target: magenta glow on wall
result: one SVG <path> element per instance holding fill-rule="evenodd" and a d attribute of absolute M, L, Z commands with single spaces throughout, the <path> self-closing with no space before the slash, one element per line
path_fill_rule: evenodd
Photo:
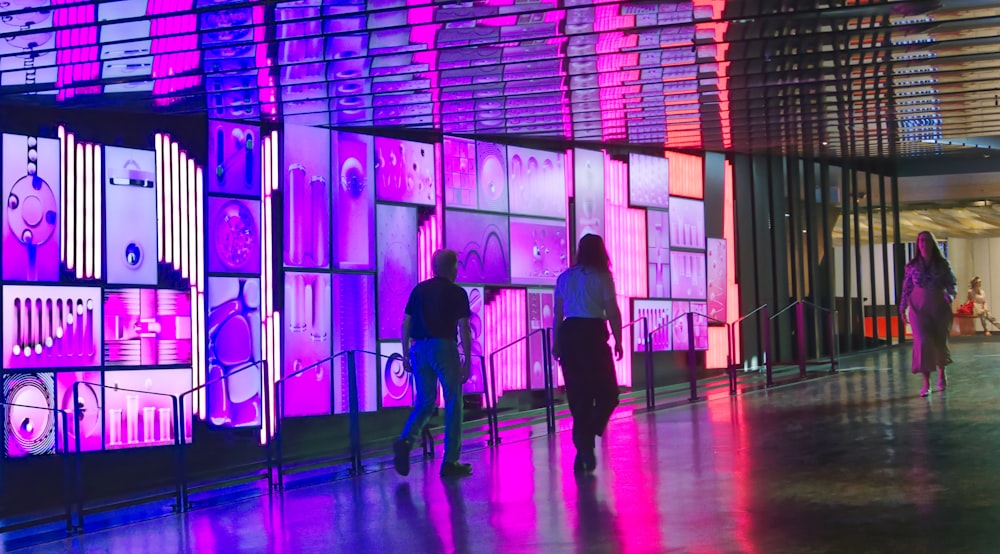
<path fill-rule="evenodd" d="M 2 168 L 4 202 L 2 244 L 3 249 L 2 272 L 4 280 L 55 282 L 59 279 L 60 263 L 60 224 L 61 212 L 60 149 L 59 140 L 4 134 L 2 138 L 3 163 Z"/>
<path fill-rule="evenodd" d="M 190 364 L 192 360 L 192 334 L 191 299 L 189 291 L 146 289 L 105 290 L 104 297 L 104 355 L 106 363 L 113 366 L 150 366 L 180 364 Z"/>
<path fill-rule="evenodd" d="M 536 285 L 554 285 L 559 274 L 569 267 L 569 246 L 565 221 L 511 217 L 510 222 L 511 266 L 511 282 L 515 284 Z"/>
<path fill-rule="evenodd" d="M 324 415 L 331 413 L 331 362 L 317 363 L 331 356 L 331 278 L 329 274 L 285 272 L 284 346 L 283 377 L 298 373 L 298 375 L 286 379 L 281 402 L 284 417 Z"/>
<path fill-rule="evenodd" d="M 83 367 L 99 366 L 101 362 L 101 336 L 102 306 L 101 289 L 97 288 L 7 285 L 3 290 L 3 306 L 4 322 L 3 329 L 4 367 L 8 369 L 39 368 Z"/>
<path fill-rule="evenodd" d="M 168 445 L 174 444 L 177 432 L 176 417 L 171 397 L 166 395 L 178 395 L 191 388 L 191 369 L 160 369 L 150 370 L 109 371 L 105 373 L 104 422 L 104 445 L 107 450 Z M 191 402 L 186 402 L 181 420 L 185 441 L 190 441 L 192 434 Z"/>
<path fill-rule="evenodd" d="M 437 180 L 433 145 L 384 137 L 374 137 L 376 195 L 378 200 L 430 206 L 435 205 L 436 199 L 435 189 Z"/>
<path fill-rule="evenodd" d="M 493 214 L 448 210 L 445 214 L 445 246 L 456 251 L 458 255 L 459 272 L 457 281 L 461 283 L 480 284 L 506 284 L 510 282 L 509 241 L 509 222 L 507 216 Z"/>
<path fill-rule="evenodd" d="M 305 268 L 328 268 L 330 264 L 330 248 L 331 228 L 330 205 L 331 192 L 330 181 L 330 164 L 331 132 L 323 128 L 289 125 L 283 137 L 284 205 L 284 247 L 283 261 L 286 266 Z M 348 232 L 349 226 L 337 224 L 341 231 Z"/>
<path fill-rule="evenodd" d="M 334 167 L 333 178 L 333 220 L 336 231 L 333 236 L 333 261 L 335 269 L 356 270 L 375 270 L 375 190 L 372 185 L 374 170 L 373 139 L 369 136 L 334 131 L 332 138 Z"/>

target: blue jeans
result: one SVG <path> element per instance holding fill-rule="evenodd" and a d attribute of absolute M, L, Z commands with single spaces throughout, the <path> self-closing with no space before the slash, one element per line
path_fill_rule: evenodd
<path fill-rule="evenodd" d="M 437 381 L 441 383 L 444 398 L 445 420 L 445 443 L 444 462 L 457 462 L 460 456 L 463 415 L 462 402 L 461 364 L 456 342 L 440 339 L 429 339 L 412 343 L 410 351 L 416 397 L 415 406 L 408 419 L 400 438 L 414 445 L 422 430 L 431 417 L 435 408 Z"/>

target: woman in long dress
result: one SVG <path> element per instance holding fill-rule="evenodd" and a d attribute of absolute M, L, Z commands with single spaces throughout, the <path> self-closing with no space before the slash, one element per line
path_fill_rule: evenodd
<path fill-rule="evenodd" d="M 911 261 L 906 265 L 902 293 L 900 300 L 900 310 L 903 321 L 911 324 L 913 339 L 912 362 L 912 372 L 923 374 L 923 387 L 920 393 L 921 397 L 929 395 L 931 372 L 936 370 L 938 377 L 937 387 L 939 391 L 946 391 L 945 366 L 951 363 L 948 341 L 953 320 L 952 305 L 957 289 L 957 282 L 949 263 L 943 256 L 932 233 L 924 231 L 918 235 L 916 253 Z"/>
<path fill-rule="evenodd" d="M 972 312 L 974 316 L 980 318 L 986 337 L 992 334 L 988 324 L 989 322 L 994 327 L 1000 329 L 1000 323 L 991 314 L 987 305 L 986 294 L 982 287 L 982 281 L 979 276 L 975 276 L 970 283 L 970 287 L 967 294 L 967 300 L 972 303 Z"/>

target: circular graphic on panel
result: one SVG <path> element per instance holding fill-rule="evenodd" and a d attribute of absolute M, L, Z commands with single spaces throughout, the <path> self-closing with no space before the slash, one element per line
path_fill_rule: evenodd
<path fill-rule="evenodd" d="M 8 196 L 7 203 L 7 221 L 12 234 L 25 246 L 40 246 L 50 239 L 56 231 L 57 217 L 57 204 L 54 193 L 48 183 L 36 175 L 26 175 L 15 182 Z"/>
<path fill-rule="evenodd" d="M 409 376 L 403 366 L 403 359 L 401 354 L 397 353 L 393 353 L 389 357 L 386 362 L 384 370 L 383 380 L 386 395 L 395 400 L 403 400 L 408 391 L 409 385 Z"/>
<path fill-rule="evenodd" d="M 6 406 L 6 432 L 7 454 L 12 455 L 36 455 L 51 452 L 55 446 L 53 413 L 47 410 L 54 408 L 53 384 L 51 375 L 39 374 L 16 374 L 7 376 L 4 381 L 4 398 L 12 405 Z"/>
<path fill-rule="evenodd" d="M 43 23 L 49 20 L 51 13 L 51 0 L 6 0 L 0 3 L 0 21 L 10 26 L 20 29 L 36 28 Z"/>
<path fill-rule="evenodd" d="M 482 163 L 481 176 L 481 189 L 483 194 L 491 201 L 497 201 L 505 191 L 504 179 L 505 177 L 503 164 L 495 154 L 489 154 L 484 159 Z"/>
<path fill-rule="evenodd" d="M 244 203 L 234 200 L 223 205 L 216 215 L 213 229 L 215 250 L 220 261 L 228 268 L 234 270 L 244 269 L 254 261 L 252 258 L 257 246 L 258 234 L 254 216 Z"/>
<path fill-rule="evenodd" d="M 341 187 L 348 193 L 351 198 L 356 199 L 361 197 L 366 187 L 365 178 L 365 171 L 360 161 L 354 157 L 349 157 L 343 163 L 341 169 Z"/>
<path fill-rule="evenodd" d="M 72 389 L 66 391 L 59 406 L 69 415 L 67 432 L 72 443 L 77 434 L 77 429 L 80 428 L 80 438 L 85 439 L 97 435 L 101 429 L 101 418 L 100 393 L 96 387 L 85 382 L 77 387 L 79 400 L 74 407 L 74 397 Z"/>

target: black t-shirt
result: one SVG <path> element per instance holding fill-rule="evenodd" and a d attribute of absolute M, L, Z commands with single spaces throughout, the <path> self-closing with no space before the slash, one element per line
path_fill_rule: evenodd
<path fill-rule="evenodd" d="M 433 338 L 456 340 L 457 324 L 460 319 L 471 317 L 471 311 L 467 292 L 446 278 L 434 277 L 418 284 L 411 293 L 404 312 L 412 318 L 410 332 L 412 340 L 424 340 Z"/>

